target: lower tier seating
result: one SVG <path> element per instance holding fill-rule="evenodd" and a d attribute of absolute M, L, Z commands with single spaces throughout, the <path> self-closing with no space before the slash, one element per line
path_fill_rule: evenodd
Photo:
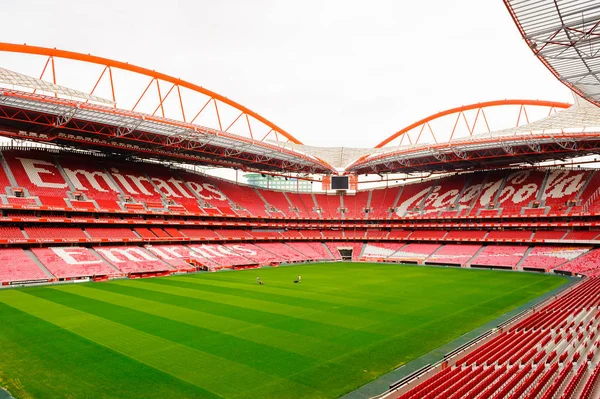
<path fill-rule="evenodd" d="M 588 247 L 535 247 L 527 256 L 521 265 L 524 268 L 531 268 L 547 270 L 553 269 L 565 263 L 577 258 L 590 250 Z"/>
<path fill-rule="evenodd" d="M 0 282 L 1 284 L 12 282 L 27 281 L 40 280 L 44 281 L 50 278 L 35 262 L 32 258 L 30 258 L 24 250 L 20 248 L 7 248 L 0 250 Z"/>
<path fill-rule="evenodd" d="M 191 262 L 198 262 L 199 266 L 204 265 L 203 259 L 202 257 L 198 255 L 191 249 L 183 245 L 146 245 L 145 248 L 157 257 L 177 270 L 182 271 L 192 271 L 196 268 L 190 265 Z"/>
<path fill-rule="evenodd" d="M 472 245 L 466 244 L 462 245 L 456 244 L 449 244 L 442 247 L 427 259 L 427 263 L 453 264 L 456 265 L 464 265 L 482 248 L 481 245 Z"/>
<path fill-rule="evenodd" d="M 600 310 L 600 297 L 596 294 L 600 289 L 600 278 L 591 278 L 541 308 L 536 310 L 510 328 L 496 335 L 474 348 L 468 348 L 455 359 L 448 359 L 448 366 L 441 370 L 429 374 L 413 384 L 406 384 L 397 391 L 384 396 L 385 399 L 410 399 L 433 398 L 455 399 L 494 398 L 585 398 L 598 397 L 598 380 L 600 373 Z"/>
<path fill-rule="evenodd" d="M 311 258 L 307 255 L 305 255 L 284 243 L 257 243 L 256 246 L 261 249 L 267 251 L 288 262 L 297 262 L 309 260 Z"/>
<path fill-rule="evenodd" d="M 415 244 L 411 243 L 401 248 L 389 257 L 387 258 L 399 261 L 418 262 L 422 262 L 442 246 L 438 244 Z"/>
<path fill-rule="evenodd" d="M 595 276 L 600 275 L 600 249 L 596 249 L 586 253 L 582 256 L 575 259 L 558 267 L 557 266 L 557 270 L 561 270 L 579 274 L 584 274 L 590 276 Z"/>
<path fill-rule="evenodd" d="M 295 242 L 293 243 L 285 243 L 290 247 L 300 253 L 304 255 L 310 260 L 332 260 L 334 259 L 321 242 Z"/>
<path fill-rule="evenodd" d="M 317 260 L 339 260 L 343 259 L 404 262 L 474 266 L 535 269 L 546 271 L 566 272 L 591 276 L 600 276 L 600 250 L 589 247 L 559 247 L 541 244 L 530 247 L 509 245 L 445 244 L 391 242 L 323 241 L 297 241 L 293 242 L 265 242 L 247 243 L 169 245 L 165 244 L 137 246 L 118 245 L 87 247 L 67 247 L 53 246 L 28 250 L 17 248 L 0 248 L 0 271 L 5 277 L 4 283 L 24 279 L 28 280 L 122 275 L 132 273 L 157 272 L 191 272 L 201 265 L 213 270 L 251 266 L 261 266 Z"/>
<path fill-rule="evenodd" d="M 55 277 L 60 278 L 94 277 L 95 276 L 114 276 L 122 274 L 122 273 L 101 259 L 87 248 L 83 247 L 51 247 L 47 248 L 35 248 L 31 250 L 41 262 Z"/>
<path fill-rule="evenodd" d="M 363 244 L 358 242 L 327 242 L 326 244 L 330 251 L 336 259 L 340 260 L 341 259 L 351 252 L 351 258 L 354 262 L 359 259 L 361 255 Z"/>
<path fill-rule="evenodd" d="M 133 246 L 129 247 L 109 246 L 104 247 L 94 247 L 94 250 L 100 254 L 106 261 L 120 270 L 125 273 L 139 273 L 154 272 L 171 271 L 174 269 L 151 253 L 140 247 Z"/>
<path fill-rule="evenodd" d="M 471 261 L 471 265 L 499 266 L 508 267 L 516 267 L 523 257 L 528 247 L 524 246 L 487 246 Z"/>
<path fill-rule="evenodd" d="M 402 243 L 367 243 L 364 248 L 363 253 L 361 257 L 367 260 L 372 259 L 386 259 L 397 251 L 406 244 Z"/>

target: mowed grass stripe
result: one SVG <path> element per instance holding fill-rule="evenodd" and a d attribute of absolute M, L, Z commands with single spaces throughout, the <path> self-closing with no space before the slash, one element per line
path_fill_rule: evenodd
<path fill-rule="evenodd" d="M 292 363 L 296 369 L 316 365 L 331 345 L 326 342 L 306 342 L 311 338 L 293 333 L 289 340 L 281 336 L 285 333 L 278 330 L 262 328 L 259 337 L 261 342 L 257 342 L 247 335 L 248 329 L 260 328 L 260 326 L 242 322 L 239 331 L 231 331 L 232 320 L 209 314 L 158 302 L 96 289 L 89 285 L 85 286 L 80 285 L 73 287 L 58 286 L 51 289 L 71 295 L 65 298 L 68 302 L 63 304 L 80 309 L 78 302 L 80 298 L 89 299 L 106 304 L 118 306 L 118 308 L 107 307 L 98 316 L 110 319 L 156 335 L 161 330 L 165 330 L 165 338 L 190 345 L 201 345 L 210 353 L 250 365 L 256 361 L 267 369 L 261 370 L 275 375 L 291 373 L 288 369 Z M 194 336 L 175 338 L 183 331 L 189 331 Z M 335 346 L 337 353 L 346 353 L 347 347 Z M 151 320 L 141 317 L 140 313 L 151 315 L 157 320 Z M 130 318 L 140 325 L 128 324 Z M 263 359 L 275 358 L 262 365 Z M 318 344 L 318 351 L 310 346 Z M 217 350 L 228 350 L 221 355 Z M 55 300 L 52 298 L 42 294 L 46 299 Z M 114 319 L 118 313 L 125 314 Z M 334 352 L 325 354 L 335 356 Z M 244 355 L 249 358 L 243 361 Z M 138 313 L 131 313 L 126 311 L 134 311 Z M 220 324 L 222 328 L 215 328 Z"/>
<path fill-rule="evenodd" d="M 297 306 L 303 306 L 323 311 L 338 310 L 342 307 L 345 314 L 377 320 L 383 317 L 395 314 L 396 306 L 384 306 L 373 306 L 373 303 L 357 297 L 348 298 L 307 291 L 303 290 L 309 284 L 292 284 L 291 280 L 281 281 L 271 281 L 265 285 L 257 285 L 250 279 L 235 282 L 206 278 L 194 278 L 197 276 L 178 276 L 169 277 L 169 280 L 183 282 L 201 286 L 203 290 L 210 292 L 228 292 L 246 298 L 258 298 L 274 302 L 285 303 Z"/>
<path fill-rule="evenodd" d="M 327 310 L 328 306 L 316 306 L 308 301 L 304 304 L 301 300 L 280 295 L 263 295 L 259 292 L 248 292 L 243 295 L 238 291 L 216 287 L 204 286 L 167 278 L 165 279 L 151 279 L 143 282 L 145 286 L 165 286 L 194 291 L 203 298 L 227 304 L 231 304 L 255 310 L 263 310 L 272 313 L 283 315 L 292 315 L 299 318 L 339 327 L 359 327 L 371 324 L 373 319 L 366 316 L 367 310 L 361 310 L 362 315 L 346 314 L 336 309 L 337 317 L 331 318 Z"/>
<path fill-rule="evenodd" d="M 272 314 L 319 324 L 325 327 L 329 326 L 332 331 L 337 331 L 337 336 L 341 332 L 346 331 L 350 332 L 373 323 L 373 320 L 350 316 L 344 314 L 340 312 L 327 312 L 283 304 L 264 300 L 241 298 L 235 295 L 202 291 L 195 284 L 178 282 L 168 279 L 149 279 L 141 282 L 122 280 L 113 283 L 128 286 L 136 286 L 154 291 L 199 299 L 206 301 L 238 307 L 249 310 Z"/>
<path fill-rule="evenodd" d="M 292 373 L 290 365 L 295 364 L 300 369 L 314 365 L 318 361 L 293 352 L 271 347 L 188 324 L 128 308 L 120 305 L 116 305 L 68 292 L 49 289 L 30 292 L 31 294 L 132 328 L 191 348 L 200 350 L 214 356 L 239 363 L 265 373 L 281 377 Z"/>
<path fill-rule="evenodd" d="M 95 289 L 99 289 L 175 305 L 233 319 L 232 326 L 236 325 L 236 320 L 266 327 L 272 330 L 281 331 L 283 339 L 299 337 L 301 342 L 308 345 L 317 343 L 320 348 L 322 341 L 328 342 L 330 348 L 336 352 L 340 350 L 347 351 L 349 347 L 354 347 L 358 341 L 363 342 L 374 342 L 383 339 L 385 335 L 367 333 L 354 329 L 349 329 L 278 314 L 210 301 L 206 297 L 193 290 L 179 289 L 175 287 L 156 287 L 161 291 L 153 290 L 141 284 L 137 286 L 125 286 L 116 282 L 91 285 Z M 249 330 L 249 335 L 258 330 Z M 285 333 L 292 333 L 292 337 Z"/>
<path fill-rule="evenodd" d="M 566 279 L 553 277 L 539 279 L 521 278 L 521 273 L 511 273 L 510 277 L 516 277 L 510 284 L 503 283 L 496 287 L 478 282 L 464 282 L 465 287 L 460 293 L 453 289 L 447 288 L 443 290 L 429 290 L 432 296 L 436 295 L 440 297 L 449 296 L 448 301 L 441 300 L 432 305 L 413 310 L 405 314 L 401 314 L 391 318 L 384 319 L 368 327 L 370 332 L 383 333 L 391 328 L 398 327 L 398 323 L 410 323 L 404 327 L 409 329 L 411 325 L 425 327 L 433 322 L 438 322 L 446 320 L 450 324 L 445 327 L 457 331 L 463 334 L 486 322 L 498 317 L 515 307 L 531 301 L 544 292 L 558 287 L 564 283 Z M 451 300 L 451 296 L 465 295 L 468 299 L 478 295 L 478 300 L 461 301 Z M 443 328 L 443 322 L 437 328 Z M 531 277 L 539 277 L 532 275 L 527 275 Z M 442 317 L 438 316 L 442 313 Z"/>
<path fill-rule="evenodd" d="M 213 308 L 213 303 L 191 298 L 112 284 L 96 284 L 81 286 L 87 291 L 75 292 L 95 299 L 112 303 L 186 323 L 252 341 L 256 343 L 290 351 L 314 358 L 321 358 L 325 355 L 332 356 L 346 352 L 349 348 L 339 343 L 326 340 L 323 336 L 315 337 L 282 329 L 270 328 L 260 317 L 242 319 L 237 317 L 238 312 L 243 313 L 247 316 L 249 312 L 244 309 L 225 306 Z M 59 289 L 70 290 L 66 286 Z"/>
<path fill-rule="evenodd" d="M 27 294 L 23 291 L 10 291 L 1 296 L 2 302 L 10 306 L 30 314 L 129 357 L 221 396 L 232 397 L 245 389 L 250 385 L 256 386 L 272 382 L 276 377 L 260 372 L 241 364 L 223 359 L 134 329 L 117 323 L 100 318 L 78 310 Z M 289 387 L 292 393 L 297 391 L 312 392 L 311 388 L 288 381 Z"/>
<path fill-rule="evenodd" d="M 321 263 L 307 265 L 277 268 L 277 276 L 272 276 L 269 269 L 238 271 L 234 273 L 216 273 L 204 275 L 180 275 L 170 279 L 192 282 L 196 284 L 221 285 L 228 287 L 250 289 L 256 275 L 266 273 L 267 285 L 257 287 L 260 291 L 273 289 L 275 293 L 300 297 L 307 295 L 316 298 L 326 298 L 329 302 L 360 307 L 368 307 L 387 312 L 395 312 L 400 307 L 419 306 L 425 303 L 444 303 L 457 301 L 462 304 L 469 302 L 468 295 L 457 297 L 436 295 L 454 284 L 460 284 L 464 292 L 472 292 L 479 295 L 477 286 L 486 278 L 486 286 L 493 289 L 493 281 L 496 280 L 508 285 L 518 282 L 520 278 L 547 278 L 552 279 L 556 277 L 521 273 L 513 279 L 508 279 L 497 271 L 474 269 L 428 267 L 409 265 L 372 264 L 356 263 Z M 306 283 L 299 285 L 291 284 L 291 280 L 301 273 Z M 433 295 L 424 297 L 420 295 L 424 289 L 431 289 Z M 432 274 L 443 274 L 443 280 L 430 278 Z M 402 302 L 398 301 L 399 294 L 408 294 L 414 292 L 415 296 L 402 295 Z"/>
<path fill-rule="evenodd" d="M 220 397 L 192 384 L 188 383 L 61 328 L 27 313 L 0 302 L 0 384 L 8 389 L 16 398 L 40 398 L 44 399 L 81 398 L 97 398 L 162 399 L 172 397 L 186 399 L 220 399 Z"/>

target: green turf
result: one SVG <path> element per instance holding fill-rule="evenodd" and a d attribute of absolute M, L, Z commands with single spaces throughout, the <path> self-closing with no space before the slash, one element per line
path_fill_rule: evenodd
<path fill-rule="evenodd" d="M 0 382 L 17 398 L 333 398 L 338 397 L 566 282 L 564 278 L 536 274 L 376 264 L 327 263 L 246 271 L 188 275 L 165 278 L 40 287 L 0 291 Z M 254 282 L 258 274 L 267 285 L 261 286 Z M 291 283 L 298 274 L 302 275 L 302 284 Z"/>

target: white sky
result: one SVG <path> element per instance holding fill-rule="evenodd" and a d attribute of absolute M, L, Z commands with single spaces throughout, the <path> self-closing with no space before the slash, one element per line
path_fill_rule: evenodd
<path fill-rule="evenodd" d="M 502 1 L 461 0 L 402 1 L 398 0 L 348 1 L 319 0 L 291 1 L 258 0 L 132 1 L 2 0 L 2 41 L 58 48 L 93 54 L 144 66 L 196 83 L 231 98 L 264 116 L 305 143 L 313 145 L 370 147 L 406 125 L 436 112 L 460 105 L 495 99 L 517 98 L 573 101 L 570 93 L 533 55 L 521 38 Z"/>

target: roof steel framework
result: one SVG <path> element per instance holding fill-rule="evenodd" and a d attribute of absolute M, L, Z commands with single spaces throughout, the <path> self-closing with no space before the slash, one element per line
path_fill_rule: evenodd
<path fill-rule="evenodd" d="M 596 105 L 600 105 L 600 26 L 600 5 L 599 1 L 579 0 L 503 0 L 526 43 L 541 62 L 563 83 L 580 96 Z"/>
<path fill-rule="evenodd" d="M 387 151 L 383 152 L 379 151 L 369 156 L 363 156 L 346 168 L 346 172 L 362 174 L 372 173 L 403 172 L 407 173 L 437 170 L 457 170 L 487 165 L 507 165 L 526 162 L 523 158 L 530 160 L 564 156 L 566 151 L 561 151 L 561 146 L 555 144 L 564 140 L 566 135 L 571 139 L 589 140 L 589 134 L 575 137 L 561 128 L 570 124 L 578 126 L 591 125 L 600 126 L 600 121 L 580 121 L 576 118 L 568 119 L 563 113 L 571 104 L 560 102 L 533 100 L 507 99 L 473 104 L 454 108 L 431 115 L 405 127 L 378 144 L 376 148 Z M 490 127 L 489 119 L 490 109 L 498 107 L 516 107 L 515 124 L 507 129 L 494 131 Z M 547 109 L 547 117 L 541 120 L 557 120 L 554 124 L 538 126 L 529 117 L 532 107 Z M 452 128 L 442 132 L 432 129 L 435 120 L 448 119 Z M 424 130 L 430 132 L 434 142 L 421 142 Z M 458 136 L 456 132 L 461 123 L 467 135 Z M 475 113 L 470 122 L 465 114 L 470 111 Z M 478 125 L 483 128 L 481 133 L 476 134 Z M 576 106 L 576 110 L 582 110 L 581 106 Z M 592 116 L 599 113 L 592 111 Z M 578 132 L 585 131 L 579 127 Z M 448 139 L 441 140 L 442 136 Z"/>
<path fill-rule="evenodd" d="M 69 94 L 59 90 L 54 90 L 55 97 L 37 95 L 37 85 L 31 94 L 14 90 L 3 90 L 0 100 L 0 126 L 4 127 L 5 135 L 41 139 L 36 133 L 42 133 L 46 141 L 62 144 L 68 143 L 69 131 L 89 135 L 107 131 L 106 142 L 117 146 L 143 149 L 149 153 L 171 155 L 177 158 L 187 156 L 188 161 L 199 158 L 204 162 L 251 170 L 264 170 L 283 169 L 299 172 L 324 173 L 333 172 L 334 168 L 316 157 L 285 148 L 281 144 L 288 142 L 302 144 L 295 137 L 255 112 L 232 100 L 195 84 L 161 73 L 127 63 L 81 53 L 41 47 L 4 43 L 0 43 L 0 51 L 47 56 L 39 81 L 48 73 L 53 81 L 46 88 L 57 87 L 56 59 L 61 58 L 99 65 L 101 70 L 84 102 L 60 97 Z M 113 78 L 113 71 L 118 69 L 144 76 L 149 82 L 129 111 L 117 107 L 117 94 L 119 90 Z M 94 94 L 103 80 L 109 84 L 113 107 L 92 104 L 88 100 L 98 100 Z M 181 94 L 184 89 L 204 96 L 205 101 L 198 111 L 190 114 L 185 102 L 186 96 Z M 138 107 L 143 100 L 147 102 L 152 87 L 156 88 L 152 114 L 138 112 Z M 177 119 L 167 118 L 165 112 L 166 102 L 174 99 L 179 108 Z M 195 123 L 200 117 L 209 112 L 213 113 L 216 126 L 211 128 Z M 246 127 L 247 136 L 230 132 L 231 128 L 240 125 Z M 235 111 L 231 119 L 227 120 L 224 115 L 224 106 Z M 32 78 L 24 80 L 34 82 L 39 80 Z M 165 91 L 165 84 L 171 86 Z"/>

